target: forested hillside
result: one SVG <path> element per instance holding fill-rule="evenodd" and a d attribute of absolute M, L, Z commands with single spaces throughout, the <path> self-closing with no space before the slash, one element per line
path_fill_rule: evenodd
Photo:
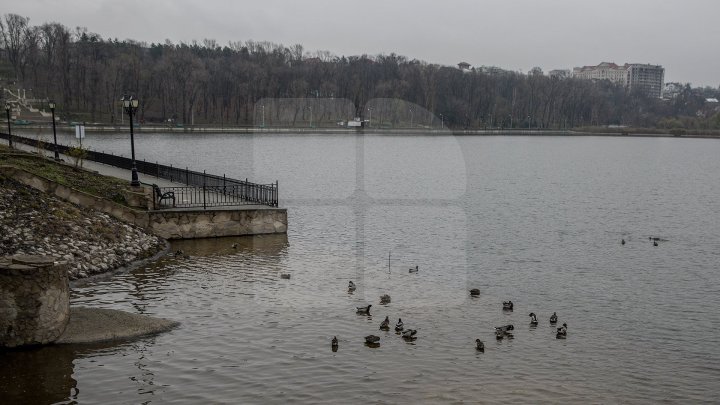
<path fill-rule="evenodd" d="M 425 108 L 453 128 L 515 127 L 550 128 L 608 125 L 629 125 L 641 127 L 679 127 L 701 129 L 720 128 L 720 114 L 706 105 L 705 98 L 718 95 L 718 89 L 693 89 L 688 84 L 678 96 L 670 100 L 651 99 L 608 82 L 550 78 L 537 69 L 527 74 L 496 69 L 486 73 L 478 69 L 464 72 L 454 67 L 431 64 L 397 55 L 336 56 L 326 51 L 306 52 L 301 45 L 285 46 L 267 42 L 239 41 L 221 45 L 211 40 L 188 44 L 149 44 L 105 38 L 81 28 L 71 29 L 59 23 L 30 24 L 29 18 L 7 13 L 2 19 L 0 64 L 5 67 L 4 87 L 32 88 L 34 98 L 50 98 L 58 102 L 58 113 L 65 118 L 78 117 L 90 121 L 115 122 L 120 120 L 119 99 L 125 94 L 133 94 L 141 100 L 138 118 L 147 122 L 165 122 L 169 119 L 179 123 L 243 125 L 258 125 L 259 100 L 269 107 L 272 98 L 299 98 L 327 104 L 328 99 L 346 99 L 336 106 L 334 113 L 319 114 L 319 104 L 308 103 L 306 108 L 296 109 L 295 119 L 307 120 L 314 104 L 316 125 L 330 125 L 335 119 L 374 114 L 369 100 L 380 98 L 401 99 Z M 458 51 L 482 61 L 482 45 L 475 49 Z M 417 118 L 408 110 L 394 125 L 405 125 Z M 272 125 L 273 114 L 268 107 L 267 122 Z M 442 125 L 436 120 L 421 125 Z"/>

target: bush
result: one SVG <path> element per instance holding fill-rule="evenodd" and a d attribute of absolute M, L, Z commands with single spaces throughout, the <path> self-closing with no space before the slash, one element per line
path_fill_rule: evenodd
<path fill-rule="evenodd" d="M 67 154 L 74 160 L 74 163 L 76 167 L 79 165 L 81 168 L 85 158 L 87 157 L 88 153 L 86 149 L 85 150 L 82 146 L 78 146 L 70 149 Z"/>

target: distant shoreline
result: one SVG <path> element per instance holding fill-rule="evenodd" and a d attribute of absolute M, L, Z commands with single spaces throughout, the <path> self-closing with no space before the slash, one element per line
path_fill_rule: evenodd
<path fill-rule="evenodd" d="M 395 129 L 363 128 L 357 129 L 333 127 L 306 128 L 294 127 L 244 127 L 240 126 L 230 127 L 201 126 L 187 127 L 172 127 L 157 125 L 136 125 L 133 130 L 138 134 L 148 133 L 209 134 L 326 134 L 352 134 L 389 135 L 428 136 L 432 135 L 473 136 L 607 136 L 618 137 L 669 137 L 692 138 L 720 138 L 720 131 L 714 130 L 667 130 L 648 128 L 618 128 L 596 127 L 569 129 L 456 129 L 401 128 Z M 86 133 L 116 133 L 129 132 L 129 126 L 125 126 L 94 124 L 86 124 Z M 12 132 L 25 133 L 48 133 L 52 131 L 49 124 L 36 125 L 14 126 Z M 57 133 L 75 133 L 75 128 L 65 124 L 57 126 Z"/>

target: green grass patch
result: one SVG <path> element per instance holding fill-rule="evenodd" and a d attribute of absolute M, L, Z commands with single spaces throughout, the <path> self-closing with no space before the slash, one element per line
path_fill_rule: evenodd
<path fill-rule="evenodd" d="M 7 165 L 16 167 L 74 189 L 124 205 L 128 205 L 123 193 L 128 189 L 127 181 L 95 173 L 79 168 L 68 165 L 57 163 L 49 159 L 17 150 L 12 150 L 5 146 L 0 146 L 0 165 Z"/>

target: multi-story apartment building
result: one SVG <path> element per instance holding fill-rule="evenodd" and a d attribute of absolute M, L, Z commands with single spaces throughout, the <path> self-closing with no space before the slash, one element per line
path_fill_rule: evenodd
<path fill-rule="evenodd" d="M 596 66 L 592 66 L 574 67 L 572 76 L 576 78 L 594 80 L 608 80 L 612 82 L 622 84 L 630 90 L 638 90 L 643 92 L 652 97 L 662 97 L 664 74 L 664 69 L 661 65 L 638 64 L 625 64 L 622 66 L 609 62 L 603 62 Z"/>
<path fill-rule="evenodd" d="M 630 91 L 638 90 L 652 97 L 660 98 L 662 95 L 664 76 L 664 69 L 661 65 L 639 64 L 626 64 L 627 68 L 627 73 L 626 86 Z"/>

